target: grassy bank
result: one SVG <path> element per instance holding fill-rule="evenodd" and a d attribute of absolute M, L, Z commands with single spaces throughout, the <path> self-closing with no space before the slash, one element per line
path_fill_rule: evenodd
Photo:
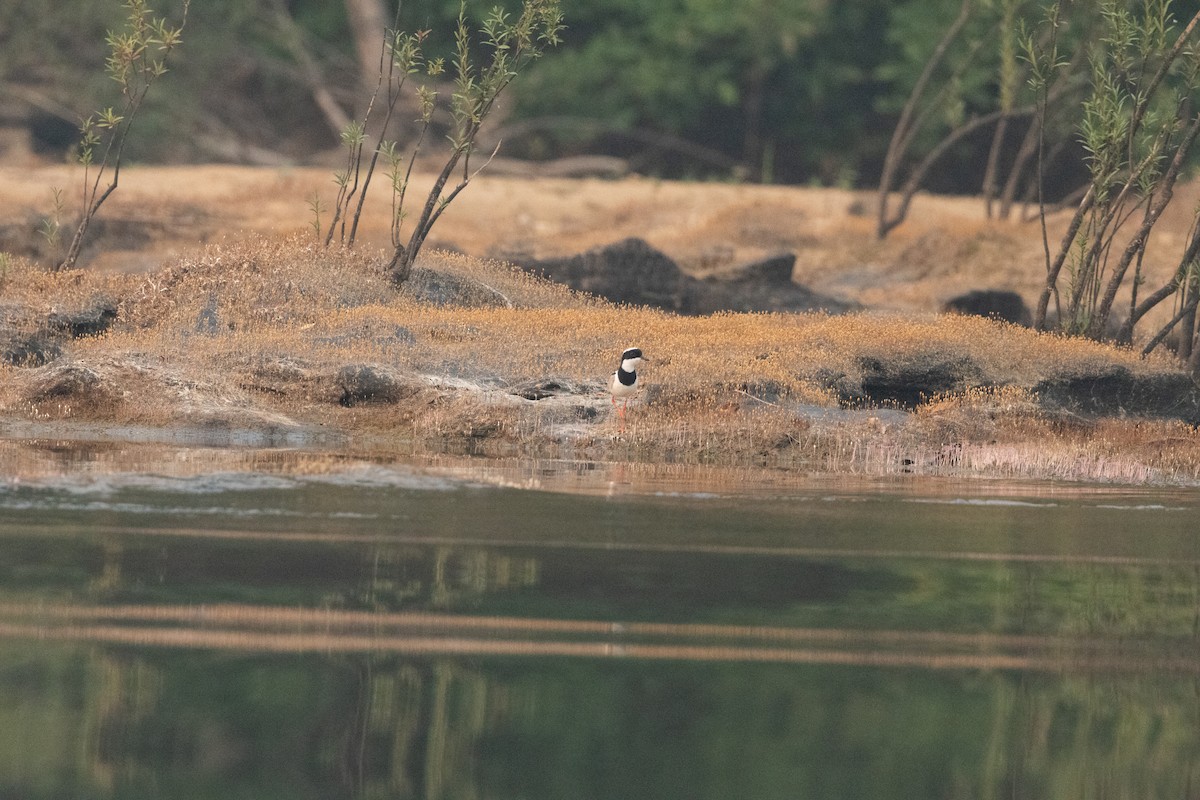
<path fill-rule="evenodd" d="M 336 432 L 373 446 L 609 459 L 773 465 L 811 471 L 982 475 L 1126 482 L 1190 482 L 1200 479 L 1200 437 L 1193 427 L 1168 415 L 1093 414 L 1043 400 L 1039 387 L 1120 376 L 1126 383 L 1179 375 L 1168 358 L 1141 359 L 1131 352 L 1081 340 L 1050 336 L 977 318 L 941 316 L 721 314 L 696 319 L 613 305 L 573 293 L 499 263 L 441 253 L 428 256 L 412 283 L 397 291 L 385 281 L 377 253 L 328 252 L 302 242 L 259 238 L 214 246 L 143 275 L 51 274 L 14 258 L 0 294 L 10 341 L 37 335 L 46 318 L 107 303 L 119 312 L 104 334 L 61 341 L 58 356 L 42 366 L 0 365 L 0 415 L 9 419 L 89 419 L 141 425 Z M 636 345 L 648 352 L 644 390 L 622 430 L 604 389 L 622 348 Z M 880 386 L 896 388 L 894 401 L 880 400 Z"/>

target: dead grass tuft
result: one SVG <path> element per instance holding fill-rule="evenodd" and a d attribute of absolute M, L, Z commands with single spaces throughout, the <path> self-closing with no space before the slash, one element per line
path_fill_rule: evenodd
<path fill-rule="evenodd" d="M 0 286 L 0 323 L 11 322 L 17 313 L 26 318 L 43 317 L 52 313 L 68 313 L 77 311 L 90 305 L 99 297 L 123 297 L 136 285 L 136 279 L 120 274 L 99 274 L 82 270 L 52 271 L 26 258 L 10 255 Z"/>

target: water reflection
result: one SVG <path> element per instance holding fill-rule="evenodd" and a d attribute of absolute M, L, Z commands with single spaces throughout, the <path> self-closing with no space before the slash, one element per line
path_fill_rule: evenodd
<path fill-rule="evenodd" d="M 627 472 L 615 465 L 422 463 L 417 470 L 379 461 L 179 449 L 154 470 L 147 454 L 51 447 L 23 463 L 20 480 L 0 486 L 0 797 L 511 798 L 1188 797 L 1200 780 L 1200 551 L 1194 494 L 999 487 L 968 495 L 950 484 L 919 496 L 896 486 L 806 484 L 796 476 L 765 475 L 755 490 L 736 491 L 747 472 Z M 528 491 L 531 479 L 582 493 Z"/>
<path fill-rule="evenodd" d="M 359 654 L 310 659 L 153 650 L 45 648 L 0 656 L 5 701 L 0 706 L 0 760 L 8 789 L 23 797 L 480 797 L 571 798 L 1020 797 L 1186 797 L 1200 764 L 1195 735 L 1200 703 L 1196 678 L 1117 679 L 1092 674 L 1062 677 L 1020 673 L 933 672 L 846 667 L 434 659 Z"/>

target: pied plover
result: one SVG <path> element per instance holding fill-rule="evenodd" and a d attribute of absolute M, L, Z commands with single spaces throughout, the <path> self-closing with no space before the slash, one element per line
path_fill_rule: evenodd
<path fill-rule="evenodd" d="M 623 422 L 628 399 L 637 393 L 639 386 L 637 371 L 642 362 L 646 360 L 639 348 L 628 348 L 622 354 L 618 369 L 612 376 L 610 387 L 612 402 Z M 618 397 L 623 400 L 622 404 L 618 409 L 617 404 Z"/>

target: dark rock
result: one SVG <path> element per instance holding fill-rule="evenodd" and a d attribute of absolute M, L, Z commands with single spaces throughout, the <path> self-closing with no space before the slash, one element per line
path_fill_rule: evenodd
<path fill-rule="evenodd" d="M 743 311 L 799 311 L 822 310 L 838 313 L 851 309 L 850 304 L 816 294 L 790 281 L 795 255 L 782 254 L 745 266 L 729 277 L 698 280 L 683 273 L 672 259 L 640 239 L 631 238 L 567 258 L 543 260 L 513 259 L 519 266 L 576 289 L 603 297 L 614 302 L 651 306 L 683 314 L 707 314 L 722 310 Z"/>
<path fill-rule="evenodd" d="M 1182 372 L 1163 372 L 1139 375 L 1122 366 L 1112 366 L 1093 373 L 1083 373 L 1046 378 L 1030 388 L 1037 397 L 1039 406 L 1049 411 L 1063 411 L 1092 416 L 1122 416 L 1176 419 L 1200 426 L 1200 387 L 1192 377 Z M 840 400 L 847 405 L 885 404 L 911 409 L 937 395 L 990 384 L 981 368 L 967 356 L 945 357 L 930 356 L 905 362 L 888 364 L 870 358 L 860 359 L 861 380 L 856 380 L 841 372 L 813 375 L 814 380 L 837 393 Z"/>
<path fill-rule="evenodd" d="M 395 403 L 418 394 L 418 386 L 384 367 L 373 365 L 350 365 L 339 369 L 335 380 L 341 394 L 339 403 L 347 408 L 360 403 Z"/>
<path fill-rule="evenodd" d="M 67 364 L 48 367 L 46 372 L 32 386 L 28 396 L 32 403 L 61 402 L 72 402 L 93 406 L 112 397 L 112 391 L 97 372 L 87 367 L 77 364 Z"/>
<path fill-rule="evenodd" d="M 1200 425 L 1200 389 L 1194 379 L 1185 373 L 1172 372 L 1135 375 L 1126 368 L 1117 366 L 1102 372 L 1049 378 L 1038 383 L 1032 389 L 1043 407 L 1097 415 L 1138 416 L 1179 419 L 1193 425 Z"/>
<path fill-rule="evenodd" d="M 9 308 L 0 322 L 0 359 L 13 366 L 26 367 L 39 367 L 56 360 L 62 355 L 62 344 L 69 339 L 97 335 L 108 330 L 118 316 L 116 303 L 102 299 L 83 309 L 71 313 L 55 312 L 41 318 L 18 309 Z"/>
<path fill-rule="evenodd" d="M 944 356 L 932 354 L 924 358 L 890 364 L 871 358 L 860 359 L 861 380 L 856 383 L 841 373 L 816 376 L 821 383 L 837 393 L 841 402 L 852 405 L 875 404 L 894 405 L 910 410 L 937 395 L 981 384 L 982 371 L 973 360 L 965 356 Z"/>
<path fill-rule="evenodd" d="M 60 161 L 79 144 L 79 128 L 77 122 L 69 117 L 67 113 L 36 108 L 29 112 L 26 124 L 29 134 L 29 144 L 34 152 Z"/>
<path fill-rule="evenodd" d="M 567 379 L 546 379 L 520 384 L 510 389 L 511 394 L 535 401 L 552 397 L 567 396 L 579 396 L 589 394 L 598 390 L 598 388 L 579 384 Z"/>
<path fill-rule="evenodd" d="M 1020 295 L 1013 291 L 1001 290 L 974 290 L 950 299 L 942 307 L 943 312 L 992 318 L 1027 327 L 1032 324 L 1031 312 Z"/>
<path fill-rule="evenodd" d="M 630 238 L 566 258 L 529 261 L 519 264 L 530 271 L 539 272 L 549 279 L 616 302 L 652 306 L 677 311 L 681 309 L 689 279 L 669 257 L 639 238 Z"/>
<path fill-rule="evenodd" d="M 39 367 L 58 359 L 63 353 L 57 337 L 46 331 L 38 331 L 25 336 L 15 335 L 4 337 L 0 342 L 0 359 L 13 366 L 22 367 Z"/>
<path fill-rule="evenodd" d="M 727 281 L 737 283 L 745 283 L 749 282 L 786 285 L 791 284 L 796 258 L 795 254 L 786 252 L 771 255 L 738 267 L 723 279 Z"/>
<path fill-rule="evenodd" d="M 808 377 L 812 382 L 835 393 L 841 403 L 849 405 L 857 405 L 865 402 L 866 398 L 862 391 L 861 382 L 852 379 L 843 371 L 821 368 Z"/>
<path fill-rule="evenodd" d="M 91 306 L 72 313 L 51 313 L 47 318 L 47 325 L 51 330 L 63 333 L 71 338 L 78 338 L 98 335 L 110 329 L 118 314 L 118 309 L 115 303 L 105 298 L 94 302 Z"/>

